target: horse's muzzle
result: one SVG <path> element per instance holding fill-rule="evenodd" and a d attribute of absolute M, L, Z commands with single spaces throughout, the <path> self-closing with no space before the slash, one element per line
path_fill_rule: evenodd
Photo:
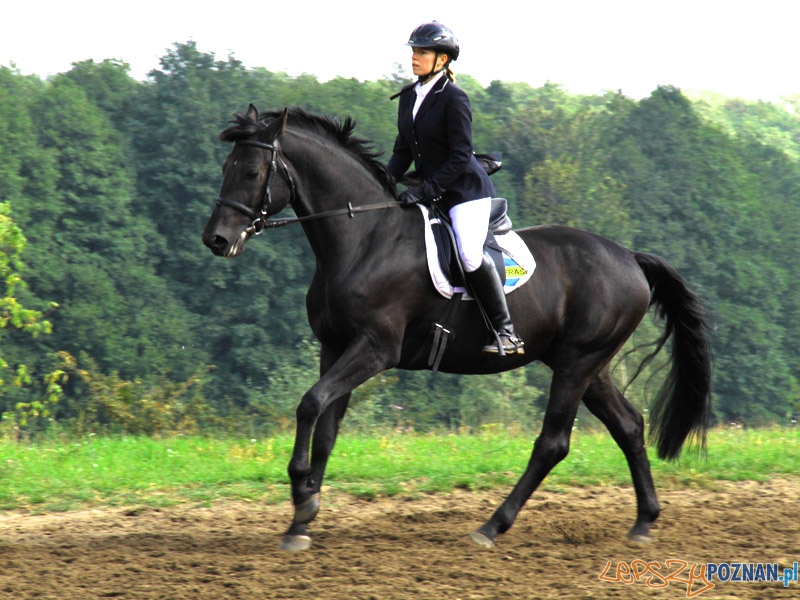
<path fill-rule="evenodd" d="M 222 256 L 228 258 L 232 258 L 237 256 L 244 252 L 246 242 L 250 236 L 250 230 L 243 230 L 232 243 L 224 236 L 219 234 L 203 235 L 203 243 L 210 248 L 213 254 L 217 256 Z"/>
<path fill-rule="evenodd" d="M 212 252 L 215 256 L 225 256 L 225 252 L 229 245 L 227 239 L 219 235 L 213 235 L 208 238 L 203 235 L 203 242 Z"/>

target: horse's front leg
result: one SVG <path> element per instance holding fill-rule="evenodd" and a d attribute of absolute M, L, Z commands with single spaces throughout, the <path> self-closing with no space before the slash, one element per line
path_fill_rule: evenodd
<path fill-rule="evenodd" d="M 292 499 L 295 511 L 293 522 L 282 539 L 281 548 L 289 550 L 305 550 L 311 545 L 306 525 L 316 516 L 320 506 L 320 489 L 326 464 L 332 450 L 340 424 L 346 410 L 352 390 L 388 367 L 385 357 L 366 341 L 352 345 L 326 370 L 327 352 L 323 351 L 321 369 L 324 373 L 320 379 L 303 397 L 297 411 L 297 427 L 294 447 L 288 470 L 291 482 Z M 313 452 L 310 461 L 309 452 L 313 431 Z"/>
<path fill-rule="evenodd" d="M 320 508 L 320 492 L 326 466 L 334 446 L 340 425 L 349 404 L 350 393 L 334 401 L 318 420 L 314 432 L 312 446 L 310 470 L 305 485 L 305 494 L 301 494 L 299 503 L 295 502 L 295 512 L 293 521 L 281 542 L 281 548 L 285 550 L 306 550 L 310 545 L 311 539 L 308 533 L 306 525 L 313 520 Z M 305 496 L 310 490 L 310 494 L 306 499 Z"/>

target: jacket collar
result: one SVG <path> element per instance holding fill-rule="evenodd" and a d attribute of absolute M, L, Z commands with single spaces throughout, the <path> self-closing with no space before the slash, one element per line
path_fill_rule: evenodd
<path fill-rule="evenodd" d="M 451 82 L 445 74 L 435 83 L 433 87 L 428 93 L 424 99 L 417 113 L 415 121 L 420 119 L 420 118 L 433 104 L 436 100 L 438 96 L 446 87 Z"/>

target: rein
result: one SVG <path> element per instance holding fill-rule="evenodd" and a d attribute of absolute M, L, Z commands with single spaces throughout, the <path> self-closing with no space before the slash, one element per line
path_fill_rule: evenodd
<path fill-rule="evenodd" d="M 294 201 L 297 196 L 297 188 L 286 163 L 283 158 L 279 156 L 281 150 L 277 139 L 271 144 L 254 140 L 239 140 L 235 144 L 254 147 L 271 151 L 272 155 L 268 171 L 266 187 L 259 214 L 240 202 L 221 196 L 217 198 L 216 205 L 228 206 L 248 216 L 253 220 L 250 226 L 245 231 L 259 236 L 264 229 L 281 227 L 290 224 L 347 214 L 352 218 L 358 213 L 399 207 L 400 203 L 387 201 L 383 203 L 363 206 L 354 206 L 349 201 L 346 208 L 337 209 L 300 217 L 270 218 L 268 210 L 272 202 L 271 187 L 274 175 L 278 170 L 278 159 L 291 188 L 291 193 L 289 204 L 293 205 Z"/>

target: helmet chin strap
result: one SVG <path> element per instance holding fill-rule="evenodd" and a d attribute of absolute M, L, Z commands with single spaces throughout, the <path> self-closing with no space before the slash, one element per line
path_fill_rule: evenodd
<path fill-rule="evenodd" d="M 423 85 L 429 81 L 434 77 L 443 71 L 447 68 L 450 62 L 449 59 L 440 69 L 436 70 L 436 64 L 438 60 L 442 53 L 437 51 L 432 71 L 427 75 L 421 76 L 418 78 L 418 82 Z"/>

